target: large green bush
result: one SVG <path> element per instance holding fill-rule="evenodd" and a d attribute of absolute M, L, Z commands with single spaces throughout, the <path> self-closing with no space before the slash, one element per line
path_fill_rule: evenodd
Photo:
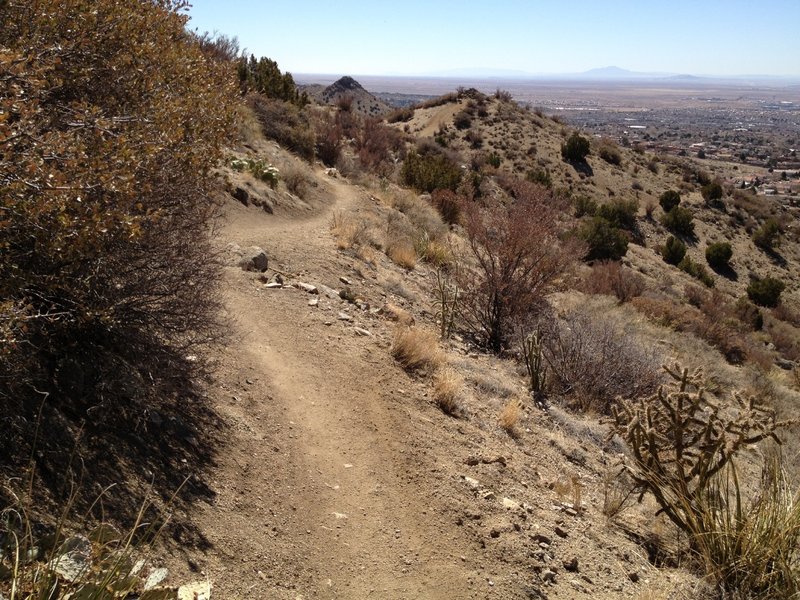
<path fill-rule="evenodd" d="M 590 260 L 619 260 L 627 253 L 628 245 L 628 239 L 624 232 L 602 217 L 597 216 L 584 223 L 578 232 L 578 236 L 587 244 L 587 253 L 585 259 Z"/>
<path fill-rule="evenodd" d="M 769 251 L 773 250 L 779 246 L 780 236 L 780 225 L 774 218 L 768 218 L 759 229 L 755 231 L 752 238 L 755 245 L 764 250 Z"/>
<path fill-rule="evenodd" d="M 710 204 L 723 198 L 723 189 L 719 182 L 715 181 L 702 186 L 701 189 L 701 194 L 705 202 Z"/>
<path fill-rule="evenodd" d="M 761 279 L 754 279 L 748 286 L 746 290 L 748 296 L 751 301 L 757 305 L 767 307 L 773 307 L 777 306 L 780 300 L 780 296 L 786 286 L 782 280 L 768 276 Z"/>
<path fill-rule="evenodd" d="M 688 209 L 677 206 L 670 211 L 664 214 L 661 219 L 661 223 L 669 230 L 674 233 L 692 237 L 694 233 L 693 213 Z"/>
<path fill-rule="evenodd" d="M 567 161 L 576 162 L 583 162 L 588 154 L 590 153 L 590 143 L 588 139 L 582 136 L 578 132 L 574 132 L 568 139 L 566 143 L 562 145 L 561 150 L 562 157 Z"/>
<path fill-rule="evenodd" d="M 668 213 L 680 204 L 681 200 L 679 192 L 672 190 L 666 190 L 659 198 L 659 203 L 664 212 Z"/>
<path fill-rule="evenodd" d="M 676 265 L 680 264 L 686 254 L 687 249 L 685 244 L 680 240 L 673 236 L 669 236 L 661 250 L 662 259 L 669 264 Z"/>
<path fill-rule="evenodd" d="M 729 242 L 717 242 L 708 245 L 706 249 L 705 256 L 708 263 L 711 267 L 718 270 L 728 268 L 731 257 L 732 259 L 733 251 Z"/>
<path fill-rule="evenodd" d="M 637 200 L 633 199 L 627 200 L 619 198 L 615 198 L 609 202 L 598 207 L 596 215 L 606 219 L 614 226 L 625 229 L 633 229 L 636 224 L 636 218 L 639 206 Z"/>
<path fill-rule="evenodd" d="M 432 152 L 421 154 L 415 151 L 410 151 L 406 157 L 401 172 L 402 179 L 408 185 L 421 191 L 430 192 L 436 189 L 447 189 L 455 191 L 461 181 L 462 171 L 458 165 L 443 154 Z"/>

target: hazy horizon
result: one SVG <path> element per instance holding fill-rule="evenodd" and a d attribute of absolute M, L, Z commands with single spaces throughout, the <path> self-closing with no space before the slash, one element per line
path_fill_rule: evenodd
<path fill-rule="evenodd" d="M 504 71 L 543 76 L 577 73 L 613 65 L 630 71 L 724 77 L 757 76 L 800 77 L 800 67 L 794 42 L 796 25 L 800 20 L 800 3 L 795 0 L 767 0 L 756 7 L 745 0 L 708 0 L 699 3 L 685 0 L 654 4 L 623 0 L 608 5 L 590 0 L 560 3 L 550 0 L 534 4 L 523 0 L 500 0 L 495 3 L 466 3 L 449 0 L 433 3 L 409 0 L 400 5 L 348 0 L 322 5 L 306 1 L 264 4 L 255 0 L 194 0 L 188 28 L 236 36 L 247 52 L 275 59 L 284 71 L 312 74 L 351 74 L 385 76 L 421 76 L 460 71 Z"/>

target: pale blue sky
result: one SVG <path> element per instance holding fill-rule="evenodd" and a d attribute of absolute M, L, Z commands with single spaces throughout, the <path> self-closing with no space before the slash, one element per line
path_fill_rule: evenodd
<path fill-rule="evenodd" d="M 739 0 L 532 0 L 402 0 L 394 2 L 350 0 L 327 1 L 283 0 L 277 2 L 250 0 L 194 0 L 189 28 L 238 36 L 241 45 L 257 56 L 267 56 L 277 61 L 282 69 L 295 73 L 368 74 L 420 74 L 452 69 L 475 68 L 513 69 L 536 73 L 569 73 L 613 65 L 636 71 L 724 75 L 749 74 L 800 75 L 800 0 L 764 0 L 760 2 Z"/>

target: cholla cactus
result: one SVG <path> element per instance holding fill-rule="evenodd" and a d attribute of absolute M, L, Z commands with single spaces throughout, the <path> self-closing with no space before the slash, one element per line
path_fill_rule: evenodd
<path fill-rule="evenodd" d="M 620 399 L 612 408 L 613 422 L 611 435 L 618 434 L 625 440 L 631 452 L 633 460 L 625 464 L 642 497 L 648 491 L 654 495 L 662 511 L 682 530 L 692 535 L 703 534 L 703 518 L 707 504 L 704 500 L 712 486 L 712 479 L 746 446 L 771 438 L 780 444 L 776 430 L 792 423 L 776 421 L 775 412 L 759 404 L 754 397 L 746 398 L 734 392 L 732 406 L 724 406 L 709 400 L 701 369 L 692 373 L 676 364 L 673 368 L 663 367 L 673 381 L 670 388 L 661 387 L 655 396 L 638 400 Z"/>
<path fill-rule="evenodd" d="M 544 361 L 541 337 L 541 332 L 537 329 L 536 331 L 524 337 L 522 341 L 522 353 L 529 379 L 529 387 L 536 401 L 540 400 L 544 396 L 547 377 L 547 369 Z"/>

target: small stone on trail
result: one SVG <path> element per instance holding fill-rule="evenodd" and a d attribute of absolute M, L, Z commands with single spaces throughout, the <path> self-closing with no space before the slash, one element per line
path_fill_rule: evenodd
<path fill-rule="evenodd" d="M 340 282 L 341 282 L 346 285 L 352 285 L 351 281 L 347 278 L 343 276 L 342 276 L 339 278 Z"/>
<path fill-rule="evenodd" d="M 344 321 L 352 321 L 352 317 L 348 314 L 343 312 L 339 312 L 338 315 L 338 319 Z"/>
<path fill-rule="evenodd" d="M 279 289 L 283 287 L 282 283 L 276 282 L 272 282 L 265 284 L 264 288 L 269 289 Z"/>
<path fill-rule="evenodd" d="M 577 572 L 579 569 L 579 565 L 577 557 L 573 557 L 567 561 L 563 561 L 563 565 L 564 569 L 570 572 Z"/>
<path fill-rule="evenodd" d="M 308 306 L 314 307 L 318 306 L 319 302 L 319 298 L 313 298 L 308 301 Z"/>
<path fill-rule="evenodd" d="M 565 530 L 558 526 L 554 529 L 555 532 L 559 537 L 566 538 L 568 534 Z"/>
<path fill-rule="evenodd" d="M 310 294 L 318 294 L 319 292 L 317 287 L 313 285 L 307 283 L 301 282 L 295 282 L 293 286 Z"/>
<path fill-rule="evenodd" d="M 356 327 L 355 329 L 354 327 L 354 332 L 358 335 L 364 337 L 371 336 L 372 334 L 368 330 Z"/>

